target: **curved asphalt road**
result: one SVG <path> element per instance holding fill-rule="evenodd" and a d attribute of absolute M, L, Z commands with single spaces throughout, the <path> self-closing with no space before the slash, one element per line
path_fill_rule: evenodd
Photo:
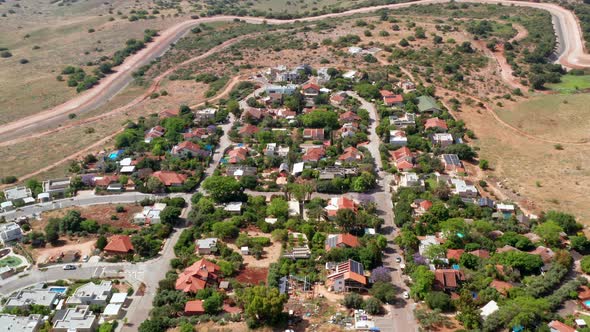
<path fill-rule="evenodd" d="M 126 59 L 116 72 L 101 80 L 100 84 L 65 103 L 37 114 L 0 126 L 0 142 L 7 141 L 26 136 L 49 128 L 56 127 L 68 119 L 68 114 L 73 113 L 79 114 L 93 110 L 103 105 L 123 89 L 133 80 L 132 73 L 140 67 L 161 56 L 169 49 L 170 45 L 182 37 L 193 27 L 201 23 L 240 20 L 250 23 L 286 24 L 298 22 L 309 22 L 323 19 L 376 11 L 382 9 L 395 9 L 415 5 L 445 3 L 450 0 L 420 0 L 413 2 L 367 7 L 343 12 L 303 18 L 296 20 L 287 20 L 267 19 L 254 17 L 220 16 L 200 18 L 179 23 L 166 30 L 144 49 Z M 460 2 L 498 3 L 500 4 L 531 7 L 549 11 L 553 17 L 559 47 L 555 56 L 558 62 L 569 68 L 581 68 L 590 67 L 590 56 L 584 53 L 584 47 L 581 30 L 573 13 L 555 4 L 525 2 L 505 0 L 456 0 Z"/>

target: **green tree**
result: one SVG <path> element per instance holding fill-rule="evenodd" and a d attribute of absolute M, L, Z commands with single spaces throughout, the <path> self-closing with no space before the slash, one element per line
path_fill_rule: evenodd
<path fill-rule="evenodd" d="M 350 209 L 341 209 L 337 211 L 336 218 L 336 222 L 343 230 L 348 231 L 355 229 L 357 226 L 357 220 L 356 215 L 354 211 Z"/>
<path fill-rule="evenodd" d="M 239 105 L 239 104 L 235 99 L 231 99 L 227 102 L 226 107 L 227 111 L 235 115 L 239 115 L 240 110 Z"/>
<path fill-rule="evenodd" d="M 154 177 L 149 177 L 146 183 L 146 188 L 148 192 L 153 193 L 160 193 L 165 191 L 165 187 L 164 185 L 158 178 Z"/>
<path fill-rule="evenodd" d="M 47 241 L 53 245 L 57 244 L 59 240 L 59 226 L 57 221 L 55 220 L 50 220 L 48 224 L 46 225 L 45 230 L 45 237 Z"/>
<path fill-rule="evenodd" d="M 379 281 L 380 282 L 375 282 L 369 292 L 372 296 L 384 303 L 394 303 L 396 291 L 392 283 Z"/>
<path fill-rule="evenodd" d="M 272 324 L 277 322 L 283 311 L 284 305 L 287 299 L 285 295 L 279 293 L 278 288 L 263 286 L 253 286 L 245 289 L 238 294 L 238 300 L 243 307 L 247 318 L 259 321 L 263 323 L 268 323 Z"/>
<path fill-rule="evenodd" d="M 223 305 L 223 299 L 221 295 L 217 292 L 213 292 L 213 294 L 205 299 L 203 302 L 203 307 L 206 313 L 212 315 L 217 314 L 221 309 Z"/>
<path fill-rule="evenodd" d="M 239 233 L 239 229 L 233 222 L 227 221 L 223 221 L 215 223 L 214 223 L 212 227 L 213 232 L 219 237 L 225 239 L 233 238 L 237 237 Z"/>
<path fill-rule="evenodd" d="M 435 292 L 431 292 L 426 295 L 425 300 L 428 305 L 430 309 L 438 309 L 442 311 L 451 311 L 452 307 L 450 296 L 445 293 L 436 291 Z"/>
<path fill-rule="evenodd" d="M 281 218 L 286 220 L 288 217 L 289 207 L 288 202 L 283 199 L 283 198 L 278 197 L 273 199 L 267 207 L 267 214 L 273 216 L 277 218 Z"/>
<path fill-rule="evenodd" d="M 430 291 L 433 285 L 435 277 L 433 272 L 429 270 L 426 266 L 420 264 L 412 274 L 413 283 L 410 289 L 411 294 L 419 299 L 423 299 Z"/>
<path fill-rule="evenodd" d="M 240 198 L 242 193 L 242 189 L 240 183 L 236 179 L 232 177 L 222 176 L 212 176 L 207 178 L 203 182 L 203 187 L 211 196 L 216 202 L 229 202 Z"/>
<path fill-rule="evenodd" d="M 381 301 L 380 301 L 376 298 L 370 298 L 365 301 L 364 308 L 366 312 L 372 315 L 376 315 L 380 313 L 382 308 L 381 307 Z"/>
<path fill-rule="evenodd" d="M 343 304 L 346 308 L 351 309 L 361 309 L 364 303 L 362 296 L 356 293 L 347 293 L 343 300 Z"/>
<path fill-rule="evenodd" d="M 338 119 L 338 115 L 336 112 L 324 110 L 315 110 L 305 114 L 301 116 L 301 120 L 304 126 L 310 128 L 323 128 L 327 127 L 330 128 L 335 129 L 339 127 Z"/>
<path fill-rule="evenodd" d="M 545 214 L 544 219 L 547 220 L 553 221 L 559 225 L 567 234 L 574 234 L 582 229 L 582 225 L 576 222 L 576 220 L 574 216 L 570 214 L 565 213 L 556 211 L 550 211 Z"/>
<path fill-rule="evenodd" d="M 168 225 L 175 226 L 178 221 L 182 211 L 182 209 L 178 207 L 172 206 L 167 206 L 161 211 L 160 216 L 161 222 Z"/>
<path fill-rule="evenodd" d="M 558 246 L 560 242 L 560 234 L 563 230 L 556 222 L 552 221 L 548 221 L 538 225 L 534 229 L 534 233 L 540 236 L 544 241 L 546 245 L 553 246 Z"/>
<path fill-rule="evenodd" d="M 81 222 L 80 225 L 81 230 L 85 231 L 89 233 L 97 233 L 100 227 L 100 226 L 97 221 L 89 219 L 88 219 Z"/>
<path fill-rule="evenodd" d="M 581 261 L 581 267 L 582 271 L 588 274 L 590 274 L 590 256 L 584 256 Z"/>

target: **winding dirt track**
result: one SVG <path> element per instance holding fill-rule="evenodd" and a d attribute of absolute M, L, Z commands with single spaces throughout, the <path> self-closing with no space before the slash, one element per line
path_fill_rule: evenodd
<path fill-rule="evenodd" d="M 31 116 L 0 126 L 0 141 L 4 145 L 10 145 L 32 136 L 38 135 L 43 131 L 61 124 L 67 120 L 67 115 L 71 113 L 81 114 L 93 110 L 105 103 L 122 90 L 133 80 L 132 73 L 142 66 L 165 53 L 170 45 L 186 34 L 189 29 L 201 23 L 240 20 L 250 23 L 285 24 L 300 22 L 308 22 L 331 18 L 371 12 L 383 9 L 394 9 L 416 5 L 446 3 L 450 0 L 421 0 L 413 2 L 369 7 L 295 20 L 284 20 L 257 18 L 253 17 L 220 16 L 201 18 L 179 23 L 162 32 L 152 43 L 148 44 L 146 48 L 131 56 L 112 74 L 103 79 L 97 86 L 63 104 Z M 584 47 L 581 30 L 574 14 L 558 5 L 543 3 L 524 2 L 505 0 L 457 0 L 457 2 L 466 2 L 489 3 L 531 7 L 549 11 L 554 18 L 556 32 L 561 53 L 558 58 L 558 62 L 569 68 L 581 68 L 590 67 L 590 55 L 584 53 Z M 156 81 L 145 94 L 139 97 L 127 105 L 116 110 L 126 109 L 136 105 L 142 101 L 159 86 L 159 83 L 164 76 L 161 75 L 160 81 Z M 235 43 L 236 39 L 226 42 L 210 50 L 201 56 L 190 60 L 197 61 Z"/>

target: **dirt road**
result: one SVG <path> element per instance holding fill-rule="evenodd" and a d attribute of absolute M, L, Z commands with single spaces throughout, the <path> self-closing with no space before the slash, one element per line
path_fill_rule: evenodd
<path fill-rule="evenodd" d="M 347 16 L 376 11 L 382 9 L 395 9 L 415 5 L 445 3 L 450 0 L 421 0 L 413 2 L 369 7 L 295 20 L 282 20 L 251 17 L 219 16 L 195 19 L 179 23 L 162 32 L 152 43 L 148 44 L 146 48 L 131 56 L 112 74 L 103 79 L 98 85 L 65 103 L 32 116 L 28 117 L 0 126 L 0 141 L 5 142 L 36 133 L 59 125 L 65 121 L 70 113 L 80 114 L 93 110 L 107 102 L 133 80 L 132 73 L 141 66 L 162 55 L 168 50 L 170 45 L 186 34 L 188 30 L 198 24 L 225 21 L 232 21 L 236 19 L 255 24 L 286 24 L 298 22 L 309 22 L 329 18 Z M 565 66 L 571 68 L 590 67 L 590 56 L 584 52 L 581 29 L 574 14 L 558 5 L 543 3 L 524 2 L 504 0 L 456 0 L 460 2 L 498 3 L 506 5 L 524 6 L 548 10 L 554 18 L 556 32 L 561 52 L 557 60 Z M 234 43 L 229 41 L 208 51 L 207 56 Z M 134 100 L 130 105 L 142 101 Z M 157 89 L 157 85 L 151 87 Z"/>

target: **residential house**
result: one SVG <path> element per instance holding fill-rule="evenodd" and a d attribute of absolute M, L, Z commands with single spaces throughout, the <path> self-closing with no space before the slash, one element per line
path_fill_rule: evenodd
<path fill-rule="evenodd" d="M 157 224 L 161 222 L 160 215 L 161 211 L 163 211 L 167 204 L 164 203 L 157 203 L 152 206 L 144 206 L 142 212 L 136 213 L 134 216 L 134 223 L 139 224 Z"/>
<path fill-rule="evenodd" d="M 38 314 L 32 314 L 26 317 L 6 314 L 0 314 L 0 325 L 4 331 L 25 332 L 39 332 L 43 325 L 42 315 Z"/>
<path fill-rule="evenodd" d="M 112 282 L 110 281 L 102 281 L 99 285 L 92 282 L 90 282 L 79 287 L 74 293 L 74 294 L 67 299 L 67 305 L 88 305 L 95 304 L 105 306 L 107 303 L 112 293 L 113 289 Z"/>
<path fill-rule="evenodd" d="M 361 120 L 360 116 L 359 116 L 355 113 L 351 111 L 347 111 L 341 114 L 340 113 L 339 119 L 340 123 L 343 123 L 356 122 Z"/>
<path fill-rule="evenodd" d="M 511 283 L 495 279 L 489 285 L 490 288 L 494 288 L 495 289 L 501 294 L 504 296 L 507 296 L 508 291 L 514 287 Z"/>
<path fill-rule="evenodd" d="M 576 332 L 578 331 L 574 328 L 569 326 L 557 320 L 554 320 L 547 324 L 549 328 L 550 332 Z"/>
<path fill-rule="evenodd" d="M 406 146 L 408 141 L 405 131 L 401 130 L 391 130 L 389 134 L 390 134 L 389 143 L 395 146 Z"/>
<path fill-rule="evenodd" d="M 292 175 L 297 176 L 301 175 L 304 169 L 305 163 L 303 162 L 298 162 L 293 165 L 292 174 Z"/>
<path fill-rule="evenodd" d="M 226 174 L 229 176 L 235 177 L 237 179 L 241 178 L 243 176 L 253 176 L 257 174 L 257 168 L 252 166 L 236 165 L 230 165 L 226 167 Z"/>
<path fill-rule="evenodd" d="M 160 119 L 164 119 L 179 116 L 180 114 L 180 110 L 178 109 L 174 109 L 176 110 L 166 110 L 159 113 L 159 117 Z"/>
<path fill-rule="evenodd" d="M 210 151 L 202 149 L 199 145 L 194 143 L 190 141 L 184 141 L 172 147 L 171 153 L 173 156 L 190 157 L 198 157 L 205 158 L 211 155 Z"/>
<path fill-rule="evenodd" d="M 330 199 L 329 204 L 325 208 L 328 218 L 332 218 L 336 217 L 338 210 L 349 209 L 356 213 L 358 210 L 359 205 L 353 200 L 345 196 L 341 196 L 339 197 L 334 197 Z"/>
<path fill-rule="evenodd" d="M 242 210 L 243 203 L 241 202 L 228 202 L 224 207 L 224 211 L 226 211 L 235 214 L 240 214 Z"/>
<path fill-rule="evenodd" d="M 355 135 L 359 130 L 359 126 L 357 122 L 349 122 L 351 123 L 347 123 L 343 124 L 341 128 L 337 131 L 337 135 L 341 138 L 351 137 Z"/>
<path fill-rule="evenodd" d="M 442 154 L 441 156 L 441 160 L 446 172 L 449 173 L 455 172 L 456 173 L 461 173 L 465 172 L 465 170 L 461 161 L 457 155 L 455 154 Z"/>
<path fill-rule="evenodd" d="M 495 202 L 491 199 L 487 197 L 483 197 L 478 200 L 478 206 L 483 207 L 488 207 L 493 209 L 495 206 Z"/>
<path fill-rule="evenodd" d="M 485 319 L 489 316 L 495 312 L 499 310 L 498 304 L 494 300 L 490 300 L 485 306 L 481 308 L 481 312 L 480 314 L 483 319 Z"/>
<path fill-rule="evenodd" d="M 463 281 L 465 281 L 465 276 L 463 272 L 459 270 L 449 269 L 438 269 L 434 271 L 435 275 L 434 287 L 439 290 L 449 291 L 450 290 L 455 290 L 459 285 Z"/>
<path fill-rule="evenodd" d="M 70 178 L 61 178 L 57 179 L 51 179 L 43 182 L 42 187 L 43 185 L 43 192 L 48 194 L 52 197 L 64 197 L 68 190 L 70 186 Z"/>
<path fill-rule="evenodd" d="M 175 284 L 175 289 L 185 292 L 195 293 L 199 290 L 206 288 L 208 286 L 217 286 L 220 276 L 220 267 L 217 265 L 205 259 L 201 259 L 185 269 L 178 277 Z"/>
<path fill-rule="evenodd" d="M 93 181 L 96 188 L 104 190 L 117 190 L 117 186 L 115 185 L 119 184 L 119 177 L 115 175 L 108 176 L 107 174 L 107 176 L 97 177 L 95 177 Z"/>
<path fill-rule="evenodd" d="M 501 214 L 502 214 L 504 219 L 509 219 L 515 212 L 515 207 L 513 204 L 509 204 L 499 203 L 496 206 L 497 212 Z"/>
<path fill-rule="evenodd" d="M 411 170 L 415 168 L 414 161 L 414 154 L 410 150 L 410 149 L 404 146 L 394 151 L 389 151 L 391 159 L 395 164 L 396 168 L 400 171 L 403 172 Z"/>
<path fill-rule="evenodd" d="M 10 242 L 16 242 L 21 240 L 22 236 L 22 229 L 17 223 L 13 222 L 6 223 L 0 224 L 0 242 L 6 246 Z"/>
<path fill-rule="evenodd" d="M 302 94 L 307 98 L 312 98 L 319 95 L 320 91 L 320 86 L 316 85 L 318 84 L 310 83 L 308 83 L 302 86 Z"/>
<path fill-rule="evenodd" d="M 389 91 L 385 90 L 381 90 L 380 92 L 383 99 L 383 103 L 387 106 L 403 106 L 403 96 L 401 95 L 397 95 Z"/>
<path fill-rule="evenodd" d="M 250 137 L 254 135 L 259 132 L 260 129 L 256 126 L 249 124 L 245 124 L 245 125 L 241 127 L 238 131 L 238 134 L 242 137 Z"/>
<path fill-rule="evenodd" d="M 322 128 L 305 128 L 303 132 L 303 138 L 307 140 L 320 141 L 324 140 L 324 129 Z"/>
<path fill-rule="evenodd" d="M 288 84 L 283 86 L 281 85 L 267 85 L 265 89 L 266 93 L 270 95 L 271 94 L 292 95 L 297 89 L 297 85 L 293 84 Z"/>
<path fill-rule="evenodd" d="M 53 319 L 53 325 L 52 332 L 93 332 L 97 330 L 98 324 L 98 320 L 91 310 L 89 305 L 78 305 L 78 306 L 57 311 Z"/>
<path fill-rule="evenodd" d="M 453 144 L 454 140 L 452 134 L 448 133 L 435 133 L 431 135 L 431 140 L 433 144 L 438 146 L 443 147 L 443 148 Z"/>
<path fill-rule="evenodd" d="M 218 239 L 216 238 L 206 238 L 204 239 L 199 239 L 195 241 L 196 243 L 195 247 L 196 249 L 197 254 L 202 255 L 208 255 L 217 252 L 217 245 Z"/>
<path fill-rule="evenodd" d="M 204 108 L 206 109 L 202 109 L 194 111 L 195 117 L 194 121 L 197 123 L 203 122 L 207 122 L 215 119 L 216 114 L 218 110 L 215 108 Z"/>
<path fill-rule="evenodd" d="M 52 310 L 57 304 L 59 298 L 59 294 L 53 292 L 46 289 L 26 289 L 20 291 L 8 298 L 3 308 L 9 310 L 16 309 L 20 309 L 27 310 L 33 305 L 47 307 Z"/>
<path fill-rule="evenodd" d="M 435 129 L 445 131 L 449 130 L 448 129 L 448 127 L 447 122 L 437 117 L 433 117 L 435 118 L 431 118 L 427 119 L 424 126 L 426 130 L 429 129 Z"/>
<path fill-rule="evenodd" d="M 231 150 L 228 153 L 227 161 L 231 164 L 234 164 L 246 161 L 246 160 L 248 156 L 248 148 L 244 147 L 236 147 Z"/>
<path fill-rule="evenodd" d="M 478 195 L 478 191 L 476 187 L 472 184 L 471 183 L 461 179 L 453 178 L 452 177 L 451 182 L 454 187 L 453 192 L 454 193 L 458 195 L 462 198 L 476 198 Z"/>
<path fill-rule="evenodd" d="M 361 78 L 362 80 L 363 74 L 360 72 L 358 72 L 354 70 L 350 70 L 341 75 L 345 79 L 349 79 L 358 82 Z"/>
<path fill-rule="evenodd" d="M 409 126 L 414 126 L 415 124 L 416 118 L 415 114 L 406 112 L 403 116 L 399 117 L 395 115 L 393 115 L 389 116 L 390 124 L 394 125 L 399 128 L 406 128 Z"/>
<path fill-rule="evenodd" d="M 316 148 L 311 148 L 307 149 L 305 153 L 302 157 L 303 162 L 317 162 L 325 156 L 325 149 L 322 147 L 318 147 Z"/>
<path fill-rule="evenodd" d="M 359 247 L 360 243 L 357 237 L 351 234 L 345 233 L 347 234 L 330 234 L 325 241 L 325 251 L 329 251 L 333 248 L 350 248 Z"/>
<path fill-rule="evenodd" d="M 429 211 L 433 204 L 430 200 L 418 199 L 411 204 L 411 206 L 414 210 L 414 214 L 417 216 L 420 216 L 424 214 L 428 211 Z"/>
<path fill-rule="evenodd" d="M 263 98 L 265 105 L 270 106 L 276 103 L 280 105 L 283 101 L 283 95 L 278 93 L 270 93 L 272 94 L 268 94 L 267 97 Z"/>
<path fill-rule="evenodd" d="M 543 246 L 539 246 L 534 250 L 529 253 L 531 254 L 540 256 L 544 264 L 546 264 L 546 265 L 551 263 L 555 255 L 555 252 L 551 249 Z"/>
<path fill-rule="evenodd" d="M 431 245 L 436 245 L 441 244 L 443 240 L 439 237 L 435 235 L 428 235 L 420 239 L 419 250 L 419 254 L 423 256 L 427 248 Z"/>
<path fill-rule="evenodd" d="M 150 144 L 153 140 L 153 139 L 161 137 L 165 134 L 165 128 L 159 125 L 158 125 L 154 127 L 148 130 L 148 131 L 144 137 L 144 142 Z"/>
<path fill-rule="evenodd" d="M 406 172 L 405 172 L 401 174 L 399 184 L 400 187 L 415 188 L 419 190 L 425 190 L 425 184 L 424 180 L 419 177 L 416 173 Z"/>
<path fill-rule="evenodd" d="M 367 279 L 364 273 L 364 268 L 362 264 L 350 259 L 347 261 L 336 265 L 334 268 L 330 269 L 328 276 L 326 278 L 326 286 L 330 291 L 339 292 L 347 292 L 353 290 L 359 290 L 366 289 L 367 283 Z"/>
<path fill-rule="evenodd" d="M 343 105 L 347 97 L 347 94 L 344 92 L 339 92 L 332 94 L 332 96 L 330 98 L 330 102 L 334 105 L 339 106 Z"/>
<path fill-rule="evenodd" d="M 107 253 L 116 255 L 120 254 L 125 255 L 134 252 L 134 247 L 129 236 L 127 235 L 114 235 L 109 238 L 109 241 L 103 250 Z"/>
<path fill-rule="evenodd" d="M 285 108 L 280 108 L 276 113 L 276 114 L 275 118 L 279 118 L 284 119 L 291 121 L 294 121 L 297 114 L 295 111 L 292 111 Z M 275 129 L 279 129 L 277 128 L 272 128 Z"/>
<path fill-rule="evenodd" d="M 457 262 L 459 262 L 462 255 L 465 251 L 464 249 L 448 249 L 446 254 L 446 258 L 449 260 L 453 260 Z"/>
<path fill-rule="evenodd" d="M 185 305 L 184 314 L 186 316 L 196 315 L 200 315 L 205 313 L 205 310 L 203 306 L 203 301 L 201 300 L 194 300 L 190 301 L 187 301 Z"/>
<path fill-rule="evenodd" d="M 489 259 L 490 257 L 490 252 L 484 249 L 478 249 L 476 250 L 475 250 L 468 252 L 469 254 L 473 255 L 482 259 Z"/>
<path fill-rule="evenodd" d="M 30 188 L 23 186 L 15 186 L 17 187 L 12 187 L 4 190 L 4 196 L 7 201 L 22 200 L 29 197 L 32 197 L 32 192 Z"/>
<path fill-rule="evenodd" d="M 405 81 L 400 84 L 400 85 L 404 92 L 405 93 L 407 93 L 416 90 L 416 86 L 413 82 L 409 81 Z"/>
<path fill-rule="evenodd" d="M 349 162 L 347 163 L 363 161 L 362 160 L 363 158 L 363 154 L 359 150 L 354 147 L 349 147 L 345 149 L 344 150 L 343 154 L 339 156 L 338 160 L 344 162 Z"/>
<path fill-rule="evenodd" d="M 194 128 L 187 132 L 188 133 L 183 133 L 183 136 L 184 140 L 191 140 L 195 138 L 203 139 L 208 137 L 209 135 L 209 130 L 206 129 L 208 128 Z"/>
<path fill-rule="evenodd" d="M 265 114 L 263 109 L 259 108 L 247 107 L 242 113 L 241 117 L 242 121 L 247 121 L 256 123 L 264 118 Z"/>
<path fill-rule="evenodd" d="M 160 180 L 165 186 L 170 187 L 170 186 L 174 187 L 178 187 L 182 186 L 187 179 L 189 177 L 185 174 L 181 174 L 173 171 L 157 171 L 152 174 L 152 177 L 154 177 Z"/>
<path fill-rule="evenodd" d="M 436 101 L 433 97 L 427 96 L 421 96 L 417 98 L 418 100 L 418 104 L 417 106 L 420 113 L 431 113 L 440 112 L 441 110 Z"/>

